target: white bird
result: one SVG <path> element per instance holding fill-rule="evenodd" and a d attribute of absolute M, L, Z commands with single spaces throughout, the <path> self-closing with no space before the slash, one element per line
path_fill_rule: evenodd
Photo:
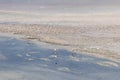
<path fill-rule="evenodd" d="M 56 51 L 58 50 L 56 49 L 54 49 L 54 55 L 57 55 Z"/>

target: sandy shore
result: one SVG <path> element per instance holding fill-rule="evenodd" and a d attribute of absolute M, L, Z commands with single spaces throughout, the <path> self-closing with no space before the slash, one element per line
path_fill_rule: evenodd
<path fill-rule="evenodd" d="M 80 53 L 87 54 L 99 57 L 106 58 L 119 62 L 120 62 L 120 43 L 120 29 L 119 25 L 103 26 L 96 25 L 78 26 L 80 27 L 60 26 L 58 27 L 56 26 L 32 24 L 0 24 L 0 32 L 4 33 L 8 33 L 16 35 L 23 35 L 25 36 L 21 38 L 28 39 L 35 39 L 41 42 L 49 43 L 51 44 L 60 45 L 66 47 L 70 47 L 69 49 L 73 51 L 80 52 Z"/>

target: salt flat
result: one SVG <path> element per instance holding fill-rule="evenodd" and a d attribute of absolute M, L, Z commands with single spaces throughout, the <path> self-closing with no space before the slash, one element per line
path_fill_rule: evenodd
<path fill-rule="evenodd" d="M 118 0 L 60 0 L 0 0 L 0 80 L 119 80 L 120 78 L 120 38 L 120 1 Z"/>
<path fill-rule="evenodd" d="M 115 59 L 119 60 L 119 27 L 116 26 L 117 30 L 117 32 L 116 33 L 114 29 L 113 31 L 113 27 L 109 26 L 110 27 L 105 29 L 105 27 L 100 27 L 96 29 L 96 27 L 63 27 L 44 26 L 40 25 L 26 25 L 14 24 L 16 25 L 10 24 L 2 24 L 1 23 L 0 28 L 1 26 L 0 31 L 5 33 L 9 33 L 17 35 L 24 35 L 26 39 L 35 39 L 39 41 L 41 41 L 47 43 L 55 44 L 65 46 L 69 46 L 76 51 L 85 52 L 92 53 L 93 55 L 96 54 L 106 57 L 109 57 L 111 59 Z M 111 31 L 109 30 L 108 29 L 111 29 Z"/>
<path fill-rule="evenodd" d="M 38 14 L 30 13 L 28 16 L 28 13 L 13 12 L 9 12 L 1 11 L 0 20 L 1 21 L 0 28 L 0 32 L 6 33 L 10 33 L 16 35 L 24 35 L 24 37 L 22 38 L 28 39 L 32 39 L 37 40 L 41 42 L 49 43 L 51 44 L 64 46 L 66 47 L 70 47 L 69 51 L 70 50 L 72 51 L 83 52 L 84 54 L 88 54 L 99 57 L 106 58 L 119 62 L 120 60 L 119 56 L 120 56 L 119 51 L 120 53 L 120 40 L 119 42 L 120 38 L 119 39 L 120 34 L 119 21 L 120 23 L 119 16 L 120 18 L 119 14 L 95 14 L 46 14 Z"/>

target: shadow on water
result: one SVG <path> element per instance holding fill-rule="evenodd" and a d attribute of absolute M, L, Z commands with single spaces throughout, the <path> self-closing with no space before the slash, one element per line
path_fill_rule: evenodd
<path fill-rule="evenodd" d="M 60 49 L 56 50 L 56 54 L 54 54 L 54 50 L 46 48 L 39 47 L 33 43 L 23 40 L 18 40 L 14 38 L 6 37 L 0 37 L 0 70 L 4 72 L 1 73 L 0 71 L 0 74 L 2 74 L 7 71 L 19 72 L 25 77 L 24 80 L 29 80 L 35 77 L 34 80 L 57 80 L 80 80 L 103 80 L 101 79 L 118 80 L 119 78 L 120 72 L 117 72 L 120 70 L 119 63 L 118 63 L 104 59 L 97 58 L 81 54 L 77 54 L 77 52 L 73 57 L 72 52 L 65 50 Z M 7 80 L 12 78 L 10 77 L 6 78 L 3 80 Z M 32 76 L 30 76 L 26 75 L 28 74 Z M 43 76 L 46 74 L 46 77 Z M 17 79 L 13 79 L 11 80 L 15 80 Z M 21 80 L 21 77 L 20 79 L 17 80 Z M 1 75 L 0 78 L 1 80 Z M 113 75 L 114 73 L 114 77 Z"/>

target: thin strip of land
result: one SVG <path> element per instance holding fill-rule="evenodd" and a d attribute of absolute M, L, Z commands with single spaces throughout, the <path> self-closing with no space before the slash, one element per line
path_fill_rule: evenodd
<path fill-rule="evenodd" d="M 24 37 L 22 38 L 33 40 L 31 39 L 35 39 L 42 42 L 58 45 L 65 46 L 70 46 L 72 51 L 79 52 L 81 53 L 93 55 L 93 56 L 105 58 L 116 61 L 116 62 L 120 62 L 120 43 L 120 25 L 103 26 L 97 25 L 91 25 L 75 27 L 73 26 L 55 26 L 49 25 L 31 24 L 0 24 L 0 32 L 4 33 L 8 33 L 16 35 L 24 35 Z"/>

